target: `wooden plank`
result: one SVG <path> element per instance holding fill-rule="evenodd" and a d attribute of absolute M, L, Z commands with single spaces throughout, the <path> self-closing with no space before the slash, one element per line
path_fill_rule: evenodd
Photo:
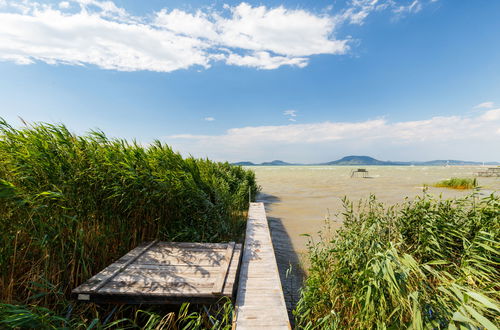
<path fill-rule="evenodd" d="M 103 287 L 108 282 L 119 273 L 123 270 L 131 263 L 141 256 L 143 254 L 150 248 L 158 242 L 158 241 L 155 240 L 147 245 L 138 252 L 136 256 L 132 258 L 128 261 L 119 267 L 113 272 L 105 279 L 101 281 L 101 282 L 91 289 L 91 291 L 96 291 Z"/>
<path fill-rule="evenodd" d="M 224 253 L 194 253 L 182 255 L 172 255 L 167 252 L 159 252 L 149 251 L 136 259 L 135 264 L 154 265 L 197 265 L 201 266 L 212 265 L 220 266 L 222 261 L 224 258 Z"/>
<path fill-rule="evenodd" d="M 195 304 L 212 304 L 219 301 L 222 296 L 206 295 L 179 295 L 175 294 L 157 295 L 141 295 L 135 294 L 131 295 L 125 294 L 101 294 L 90 296 L 88 302 L 92 302 L 102 304 L 174 304 L 182 304 L 187 302 Z"/>
<path fill-rule="evenodd" d="M 251 203 L 249 209 L 244 249 L 240 269 L 239 281 L 235 306 L 235 315 L 234 327 L 239 330 L 268 328 L 273 329 L 290 329 L 289 321 L 275 257 L 268 224 L 263 203 Z"/>
<path fill-rule="evenodd" d="M 217 249 L 226 250 L 227 246 L 227 243 L 204 243 L 182 242 L 168 242 L 160 241 L 162 242 L 158 242 L 159 246 L 167 248 L 172 247 L 183 249 L 195 248 L 195 249 L 199 248 L 208 249 Z"/>
<path fill-rule="evenodd" d="M 113 280 L 118 281 L 138 281 L 161 282 L 165 282 L 182 280 L 187 281 L 194 281 L 210 280 L 215 283 L 218 278 L 218 269 L 214 269 L 212 273 L 204 274 L 195 272 L 179 274 L 179 273 L 164 271 L 147 270 L 139 269 L 129 270 L 128 270 L 119 274 L 115 276 Z"/>
<path fill-rule="evenodd" d="M 103 270 L 97 274 L 92 277 L 84 283 L 79 286 L 72 291 L 73 293 L 88 292 L 103 280 L 110 276 L 115 270 L 119 268 L 121 264 L 111 264 L 111 265 L 107 267 Z"/>
<path fill-rule="evenodd" d="M 72 297 L 84 301 L 103 303 L 151 303 L 155 304 L 191 302 L 198 303 L 216 303 L 222 296 L 233 297 L 237 272 L 242 251 L 242 245 L 233 243 L 227 244 L 207 245 L 203 243 L 187 243 L 175 244 L 163 242 L 142 244 L 72 291 Z M 218 293 L 212 293 L 213 289 L 224 272 L 222 287 Z M 226 261 L 223 270 L 219 268 L 219 263 Z M 142 265 L 138 262 L 148 262 Z"/>
<path fill-rule="evenodd" d="M 231 263 L 231 260 L 233 255 L 235 244 L 235 242 L 232 242 L 228 243 L 226 252 L 222 261 L 221 260 L 220 268 L 220 272 L 219 276 L 214 284 L 212 291 L 212 293 L 217 294 L 218 294 L 222 293 L 228 270 Z"/>
<path fill-rule="evenodd" d="M 201 253 L 208 254 L 212 253 L 213 254 L 224 254 L 227 248 L 227 244 L 225 249 L 203 247 L 203 246 L 195 248 L 186 248 L 170 247 L 158 244 L 149 250 L 149 252 L 159 252 L 172 255 L 185 255 Z"/>
<path fill-rule="evenodd" d="M 170 295 L 201 296 L 212 296 L 215 300 L 223 295 L 212 293 L 213 281 L 199 282 L 180 281 L 178 282 L 164 282 L 160 283 L 156 282 L 151 283 L 134 281 L 135 282 L 115 281 L 111 281 L 99 291 L 99 295 L 106 294 L 125 294 L 134 295 L 134 294 L 143 296 L 146 295 L 150 296 L 159 295 L 163 296 Z M 228 283 L 228 285 L 232 285 L 235 283 Z"/>

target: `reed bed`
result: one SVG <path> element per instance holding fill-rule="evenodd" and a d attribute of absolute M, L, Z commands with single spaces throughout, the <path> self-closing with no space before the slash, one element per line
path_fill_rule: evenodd
<path fill-rule="evenodd" d="M 311 242 L 309 248 L 310 269 L 295 314 L 297 327 L 304 329 L 498 329 L 500 318 L 500 198 L 492 195 L 481 199 L 474 195 L 456 200 L 436 200 L 426 196 L 395 207 L 386 207 L 373 197 L 355 207 L 352 202 L 344 200 L 343 227 L 335 234 L 325 231 L 320 242 Z"/>
<path fill-rule="evenodd" d="M 478 186 L 477 179 L 475 178 L 452 178 L 450 179 L 441 181 L 433 185 L 436 187 L 441 187 L 448 188 L 465 190 L 466 189 L 473 189 L 477 187 Z"/>
<path fill-rule="evenodd" d="M 143 241 L 151 240 L 213 242 L 238 240 L 243 233 L 244 215 L 250 201 L 258 191 L 254 173 L 239 167 L 203 159 L 183 158 L 166 145 L 158 141 L 146 147 L 134 142 L 107 138 L 103 132 L 93 131 L 83 136 L 74 135 L 64 125 L 36 124 L 16 129 L 0 118 L 0 303 L 0 313 L 8 313 L 16 308 L 30 308 L 44 321 L 43 315 L 56 317 L 69 308 L 67 298 L 70 290 Z"/>

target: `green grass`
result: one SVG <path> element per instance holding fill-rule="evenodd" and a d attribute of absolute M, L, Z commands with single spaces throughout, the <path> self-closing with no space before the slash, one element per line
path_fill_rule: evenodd
<path fill-rule="evenodd" d="M 309 245 L 310 269 L 295 314 L 298 328 L 314 329 L 497 329 L 500 319 L 500 198 L 493 196 L 478 200 L 475 195 L 459 200 L 434 200 L 427 196 L 396 207 L 386 207 L 373 197 L 369 201 L 356 207 L 350 202 L 344 199 L 343 227 L 333 236 L 323 232 L 323 240 Z"/>
<path fill-rule="evenodd" d="M 219 163 L 203 159 L 183 158 L 158 140 L 146 147 L 134 142 L 107 138 L 104 133 L 95 131 L 83 136 L 74 135 L 64 125 L 36 124 L 17 129 L 0 119 L 0 301 L 3 305 L 1 311 L 9 311 L 11 306 L 33 310 L 35 315 L 44 315 L 39 322 L 49 318 L 55 310 L 55 316 L 64 314 L 69 307 L 67 298 L 71 290 L 143 241 L 158 239 L 169 241 L 221 242 L 239 239 L 243 232 L 245 215 L 249 199 L 254 197 L 258 190 L 253 172 L 227 163 Z M 98 308 L 74 311 L 73 315 L 96 315 Z M 42 308 L 47 308 L 50 312 L 45 313 Z"/>
<path fill-rule="evenodd" d="M 433 186 L 437 187 L 441 187 L 457 189 L 465 190 L 466 189 L 473 189 L 477 187 L 478 186 L 476 178 L 450 178 L 452 179 L 444 180 L 434 184 Z"/>

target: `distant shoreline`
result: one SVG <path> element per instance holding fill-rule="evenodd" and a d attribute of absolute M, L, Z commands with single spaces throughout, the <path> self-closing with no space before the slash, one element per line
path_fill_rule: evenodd
<path fill-rule="evenodd" d="M 257 164 L 249 161 L 235 162 L 231 165 L 248 166 L 500 166 L 500 162 L 493 161 L 483 162 L 470 161 L 454 160 L 450 159 L 425 161 L 382 161 L 369 156 L 357 156 L 353 155 L 344 157 L 338 160 L 328 162 L 307 164 L 294 163 L 290 163 L 280 160 L 276 160 L 269 162 L 264 162 Z"/>
<path fill-rule="evenodd" d="M 253 165 L 238 165 L 245 167 L 322 167 L 326 166 L 337 167 L 451 167 L 456 168 L 479 167 L 483 168 L 494 167 L 499 167 L 500 165 L 495 165 L 487 164 L 483 165 L 478 164 L 464 165 L 450 165 L 446 166 L 442 165 L 387 165 L 366 165 L 362 164 L 352 165 L 334 165 L 302 164 L 278 165 L 265 165 L 255 164 Z M 237 165 L 236 163 L 232 165 Z"/>

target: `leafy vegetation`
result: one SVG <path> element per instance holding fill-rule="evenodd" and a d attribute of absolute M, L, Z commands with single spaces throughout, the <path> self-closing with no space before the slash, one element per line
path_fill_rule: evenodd
<path fill-rule="evenodd" d="M 492 196 L 478 200 L 475 195 L 459 200 L 435 200 L 427 196 L 408 202 L 401 206 L 387 208 L 373 197 L 356 207 L 350 202 L 344 199 L 343 227 L 332 237 L 325 231 L 322 241 L 315 243 L 311 242 L 309 248 L 310 269 L 295 313 L 297 326 L 304 329 L 462 329 L 496 329 L 500 319 L 500 239 L 500 198 Z"/>
<path fill-rule="evenodd" d="M 433 185 L 436 187 L 441 187 L 457 189 L 472 189 L 477 187 L 478 186 L 476 178 L 452 178 L 450 179 L 441 181 Z"/>
<path fill-rule="evenodd" d="M 193 311 L 189 303 L 184 303 L 178 311 L 161 311 L 147 310 L 128 307 L 120 307 L 118 313 L 132 316 L 128 318 L 119 317 L 111 321 L 112 313 L 103 318 L 96 317 L 89 320 L 59 316 L 55 312 L 43 307 L 22 305 L 0 304 L 0 327 L 11 329 L 95 329 L 144 329 L 148 330 L 157 329 L 202 329 L 229 330 L 232 326 L 233 307 L 230 300 L 226 300 L 201 311 Z"/>
<path fill-rule="evenodd" d="M 1 317 L 12 320 L 22 314 L 25 319 L 18 322 L 60 322 L 59 315 L 64 315 L 71 307 L 67 300 L 70 290 L 143 241 L 154 240 L 211 242 L 237 240 L 242 234 L 244 214 L 248 206 L 248 202 L 258 191 L 253 172 L 229 164 L 191 158 L 184 159 L 158 140 L 146 148 L 135 142 L 107 138 L 103 132 L 94 131 L 84 136 L 73 135 L 64 125 L 35 124 L 18 130 L 0 119 L 0 285 Z M 97 306 L 91 311 L 73 311 L 73 315 L 78 314 L 89 316 L 97 314 Z"/>

